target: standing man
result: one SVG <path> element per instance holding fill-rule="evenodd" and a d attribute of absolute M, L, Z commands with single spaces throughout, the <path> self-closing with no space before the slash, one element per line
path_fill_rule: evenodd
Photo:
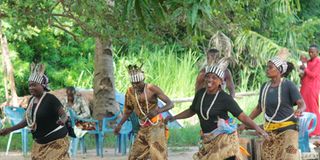
<path fill-rule="evenodd" d="M 222 89 L 225 89 L 223 88 L 227 87 L 229 91 L 229 95 L 231 95 L 234 99 L 235 95 L 235 88 L 233 80 L 232 75 L 229 69 L 226 69 L 224 72 L 224 76 L 222 85 Z M 206 66 L 211 66 L 218 62 L 218 60 L 219 50 L 215 49 L 209 49 L 211 50 L 207 51 L 207 62 Z M 205 88 L 205 68 L 202 68 L 197 77 L 195 87 L 195 92 L 199 91 L 200 89 Z"/>
<path fill-rule="evenodd" d="M 120 122 L 114 130 L 115 134 L 118 134 L 120 130 L 122 125 L 128 118 L 132 112 L 136 113 L 139 119 L 140 129 L 138 133 L 132 148 L 129 155 L 129 160 L 144 159 L 149 158 L 159 160 L 167 160 L 168 153 L 167 152 L 167 143 L 165 131 L 165 125 L 162 118 L 161 113 L 173 108 L 173 103 L 163 92 L 160 88 L 155 85 L 146 83 L 144 81 L 144 73 L 141 68 L 136 65 L 130 65 L 128 68 L 130 76 L 130 79 L 132 86 L 128 88 L 125 96 L 124 115 Z M 166 104 L 163 108 L 159 108 L 158 103 L 158 98 Z"/>
<path fill-rule="evenodd" d="M 303 63 L 300 67 L 304 72 L 304 73 L 301 80 L 301 89 L 300 91 L 303 98 L 306 104 L 306 112 L 311 112 L 315 114 L 316 114 L 318 120 L 320 119 L 319 106 L 320 81 L 320 58 L 318 57 L 319 53 L 317 45 L 311 45 L 309 48 L 309 54 L 310 58 L 307 63 L 306 67 Z M 320 136 L 320 123 L 317 123 L 317 125 L 314 131 L 309 135 L 312 136 Z"/>

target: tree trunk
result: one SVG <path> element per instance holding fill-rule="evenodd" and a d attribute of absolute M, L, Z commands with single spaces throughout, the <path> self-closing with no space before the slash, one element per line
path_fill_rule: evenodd
<path fill-rule="evenodd" d="M 97 119 L 101 120 L 102 118 L 111 114 L 114 114 L 119 111 L 119 108 L 115 100 L 114 85 L 115 85 L 114 81 L 113 58 L 111 45 L 111 41 L 105 41 L 101 39 L 98 37 L 96 37 L 95 59 L 94 66 L 94 101 L 93 112 L 92 114 L 95 119 Z"/>
<path fill-rule="evenodd" d="M 10 96 L 9 97 L 8 84 L 8 80 L 7 75 L 6 66 L 4 62 L 5 61 L 2 61 L 3 71 L 3 80 L 5 92 L 5 96 L 6 100 L 9 100 Z"/>
<path fill-rule="evenodd" d="M 5 69 L 4 73 L 7 75 L 3 76 L 8 78 L 9 79 L 5 82 L 9 82 L 9 88 L 12 100 L 12 105 L 14 106 L 18 106 L 18 97 L 16 91 L 14 76 L 14 73 L 12 64 L 10 60 L 8 45 L 6 37 L 2 32 L 2 23 L 0 19 L 0 37 L 2 52 Z"/>

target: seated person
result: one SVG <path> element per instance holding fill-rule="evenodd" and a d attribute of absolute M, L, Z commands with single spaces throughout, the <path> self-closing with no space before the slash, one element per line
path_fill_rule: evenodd
<path fill-rule="evenodd" d="M 75 88 L 71 86 L 72 87 L 67 87 L 66 90 L 67 97 L 66 98 L 63 102 L 63 106 L 67 109 L 69 107 L 73 109 L 79 118 L 86 118 L 86 119 L 91 117 L 90 115 L 90 111 L 88 106 L 85 100 L 81 95 L 80 93 L 77 93 Z"/>
<path fill-rule="evenodd" d="M 91 118 L 89 107 L 86 102 L 84 98 L 81 94 L 77 92 L 75 88 L 71 86 L 72 87 L 66 87 L 66 93 L 67 97 L 63 101 L 62 103 L 65 108 L 65 110 L 71 109 L 76 113 L 78 118 L 89 119 Z M 78 121 L 76 121 L 76 125 L 74 128 L 75 135 L 80 138 L 81 137 L 87 132 L 82 130 L 94 130 L 95 128 L 95 124 L 93 123 Z"/>

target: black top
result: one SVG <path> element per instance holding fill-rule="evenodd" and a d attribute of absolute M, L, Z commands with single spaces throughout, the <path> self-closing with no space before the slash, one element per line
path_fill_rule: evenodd
<path fill-rule="evenodd" d="M 273 120 L 279 121 L 284 119 L 288 117 L 293 114 L 294 111 L 293 106 L 296 105 L 296 101 L 300 99 L 301 99 L 301 95 L 296 86 L 290 80 L 284 79 L 281 85 L 281 101 L 279 109 Z M 280 87 L 271 87 L 271 85 L 267 92 L 266 101 L 266 113 L 268 117 L 272 117 L 275 113 L 278 103 L 278 88 Z M 260 91 L 259 101 L 259 105 L 261 108 L 261 103 L 262 99 L 261 97 L 263 88 L 265 87 L 266 83 L 264 83 L 261 88 Z M 294 117 L 293 116 L 290 120 L 296 121 Z"/>
<path fill-rule="evenodd" d="M 232 97 L 222 90 L 220 92 L 218 96 L 209 113 L 209 119 L 207 120 L 203 119 L 200 112 L 201 99 L 206 89 L 204 88 L 198 91 L 195 96 L 191 106 L 190 105 L 190 110 L 194 111 L 198 116 L 203 133 L 208 133 L 217 128 L 217 123 L 218 117 L 219 117 L 226 120 L 229 118 L 228 113 L 229 111 L 234 117 L 238 117 L 242 112 L 242 110 L 236 102 Z M 215 94 L 211 94 L 207 93 L 206 94 L 204 98 L 202 107 L 203 111 L 202 112 L 205 117 L 206 117 L 207 110 L 208 110 L 215 96 Z"/>
<path fill-rule="evenodd" d="M 66 127 L 65 126 L 61 129 L 48 135 L 49 136 L 44 136 L 46 135 L 57 128 L 59 125 L 56 123 L 59 118 L 58 110 L 63 106 L 62 105 L 60 101 L 53 95 L 49 93 L 47 93 L 43 99 L 39 107 L 37 112 L 36 123 L 37 127 L 35 131 L 32 132 L 33 138 L 37 142 L 42 144 L 50 142 L 57 139 L 65 137 L 67 133 L 68 132 Z M 33 118 L 34 111 L 37 104 L 33 104 L 32 112 L 32 116 Z"/>

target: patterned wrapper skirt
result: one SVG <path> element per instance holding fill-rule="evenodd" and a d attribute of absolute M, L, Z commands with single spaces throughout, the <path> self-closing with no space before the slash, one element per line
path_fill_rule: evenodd
<path fill-rule="evenodd" d="M 298 144 L 298 131 L 292 130 L 286 130 L 286 131 L 279 133 L 273 132 L 269 132 L 270 140 L 265 140 L 262 145 L 261 151 L 262 155 L 262 160 L 295 160 L 299 159 Z"/>
<path fill-rule="evenodd" d="M 242 158 L 240 151 L 239 138 L 238 140 L 237 132 L 235 132 L 231 134 L 222 134 L 215 137 L 211 134 L 212 135 L 204 135 L 202 138 L 202 145 L 197 153 L 194 154 L 193 157 L 194 160 L 223 160 L 227 158 L 234 157 L 236 157 L 236 159 L 241 160 Z"/>
<path fill-rule="evenodd" d="M 145 127 L 141 127 L 136 137 L 136 138 L 129 155 L 129 160 L 144 160 L 148 159 L 157 160 L 167 160 L 167 155 L 168 157 L 167 150 L 167 142 L 164 123 L 161 121 L 156 125 L 152 125 Z"/>
<path fill-rule="evenodd" d="M 67 137 L 63 137 L 65 138 L 58 139 L 54 141 L 50 142 L 46 144 L 39 144 L 36 142 L 34 142 L 32 146 L 31 157 L 32 160 L 69 160 L 70 158 L 68 152 L 69 146 L 69 142 Z"/>

